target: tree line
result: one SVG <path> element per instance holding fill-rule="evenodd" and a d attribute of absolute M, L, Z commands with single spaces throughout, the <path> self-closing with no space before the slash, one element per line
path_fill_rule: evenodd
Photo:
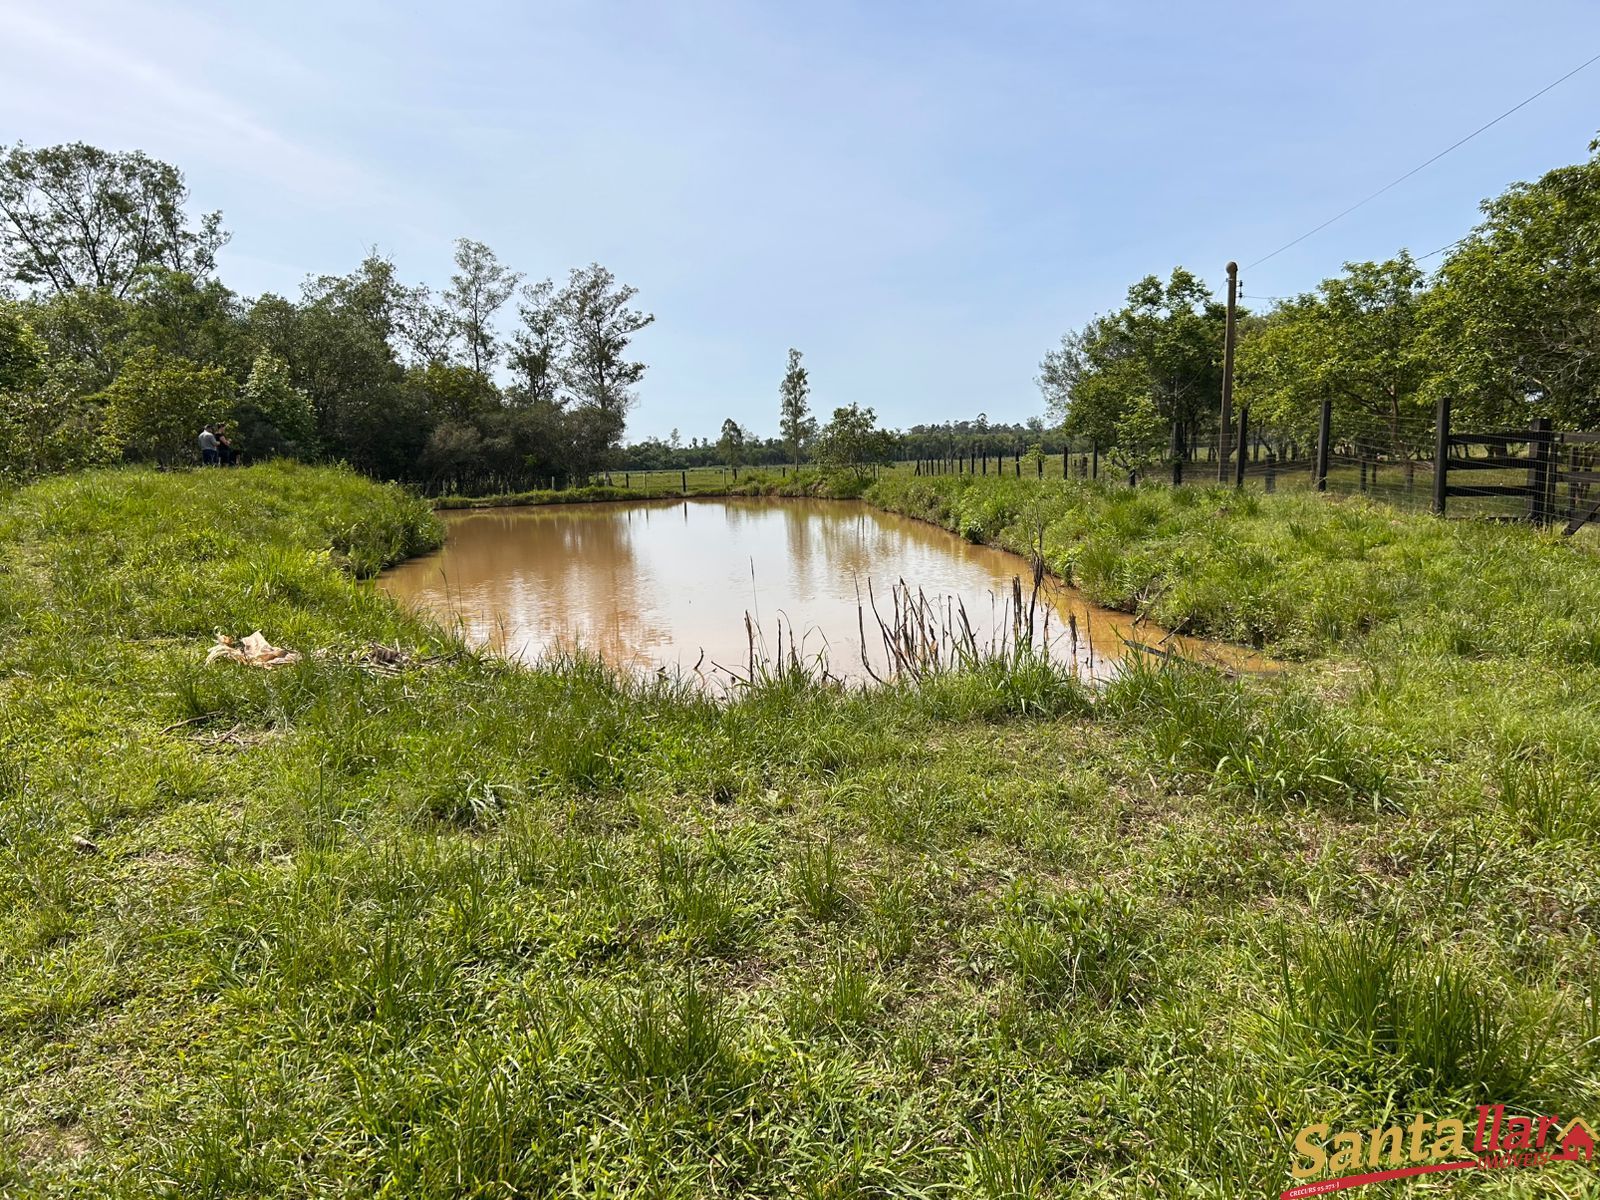
<path fill-rule="evenodd" d="M 1265 311 L 1238 310 L 1235 403 L 1249 407 L 1250 419 L 1278 446 L 1313 444 L 1322 401 L 1336 405 L 1336 433 L 1362 454 L 1413 458 L 1431 453 L 1432 414 L 1439 396 L 1449 396 L 1457 422 L 1485 428 L 1525 428 L 1530 417 L 1550 417 L 1558 428 L 1600 429 L 1600 146 L 1594 142 L 1587 162 L 1555 169 L 1483 203 L 1481 223 L 1451 247 L 1431 274 L 1405 250 L 1385 261 L 1352 262 L 1308 293 L 1276 300 Z M 1135 471 L 1192 451 L 1201 437 L 1215 439 L 1222 380 L 1225 307 L 1199 277 L 1180 267 L 1164 279 L 1151 275 L 1132 285 L 1122 306 L 1065 335 L 1043 358 L 1036 383 L 1066 436 L 1092 441 L 1122 469 Z"/>
<path fill-rule="evenodd" d="M 635 305 L 637 292 L 598 263 L 571 270 L 564 282 L 528 282 L 480 241 L 458 239 L 449 286 L 438 292 L 402 281 L 392 260 L 373 250 L 350 273 L 308 277 L 297 296 L 241 296 L 216 276 L 217 254 L 230 238 L 219 212 L 190 216 L 188 185 L 179 169 L 138 152 L 113 152 L 80 143 L 35 149 L 18 144 L 0 156 L 0 478 L 19 479 L 109 462 L 136 461 L 171 467 L 196 462 L 196 435 L 203 426 L 224 422 L 248 459 L 287 457 L 343 461 L 365 472 L 434 492 L 491 492 L 567 484 L 604 470 L 815 463 L 853 469 L 894 456 L 896 444 L 867 407 L 844 405 L 825 424 L 810 415 L 808 370 L 793 349 L 780 387 L 780 436 L 758 438 L 730 419 L 716 438 L 623 443 L 626 418 L 647 367 L 633 355 L 634 340 L 655 318 Z"/>
<path fill-rule="evenodd" d="M 247 456 L 340 459 L 366 472 L 433 491 L 514 489 L 581 476 L 608 465 L 623 437 L 626 415 L 646 367 L 632 355 L 633 339 L 655 319 L 635 305 L 636 291 L 599 264 L 572 269 L 564 281 L 527 282 L 479 241 L 457 240 L 449 286 L 439 292 L 402 282 L 392 261 L 374 250 L 348 274 L 309 277 L 296 296 L 241 297 L 215 276 L 216 254 L 229 239 L 218 212 L 191 218 L 182 172 L 137 152 L 116 153 L 81 144 L 31 149 L 19 144 L 0 158 L 0 473 L 13 479 L 125 459 L 169 466 L 193 462 L 196 433 L 206 423 L 227 422 Z"/>
<path fill-rule="evenodd" d="M 623 442 L 627 414 L 646 371 L 633 342 L 655 319 L 636 304 L 637 292 L 597 263 L 531 283 L 477 240 L 458 240 L 449 285 L 439 291 L 402 281 L 391 259 L 372 251 L 349 273 L 308 277 L 296 296 L 240 296 L 216 276 L 216 256 L 229 238 L 219 213 L 191 215 L 182 172 L 138 152 L 112 152 L 81 144 L 32 149 L 19 144 L 0 156 L 0 476 L 14 479 L 112 461 L 189 464 L 201 425 L 226 421 L 247 455 L 343 460 L 363 471 L 431 491 L 508 491 L 583 478 L 600 470 L 815 464 L 854 468 L 894 458 L 930 459 L 1097 447 L 1120 469 L 1143 469 L 1215 439 L 1226 311 L 1203 279 L 1183 268 L 1135 282 L 1120 307 L 1067 334 L 1042 359 L 1037 381 L 1052 421 L 992 425 L 985 417 L 883 431 L 871 407 L 841 406 L 823 423 L 810 413 L 810 375 L 799 350 L 791 350 L 778 390 L 779 436 L 761 438 L 730 417 L 715 436 Z M 1459 422 L 1507 429 L 1542 415 L 1567 428 L 1600 429 L 1600 144 L 1591 144 L 1589 159 L 1513 186 L 1482 205 L 1482 221 L 1429 271 L 1405 250 L 1385 261 L 1353 262 L 1309 292 L 1237 313 L 1236 400 L 1273 443 L 1310 445 L 1323 400 L 1336 403 L 1336 433 L 1363 455 L 1424 456 L 1434 401 L 1448 394 Z"/>

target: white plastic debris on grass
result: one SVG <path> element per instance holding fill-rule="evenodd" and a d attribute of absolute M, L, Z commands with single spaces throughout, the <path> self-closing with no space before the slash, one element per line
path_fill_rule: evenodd
<path fill-rule="evenodd" d="M 224 659 L 268 669 L 297 662 L 301 656 L 297 651 L 270 645 L 258 629 L 243 639 L 235 639 L 219 632 L 217 644 L 211 648 L 205 661 L 209 664 Z"/>

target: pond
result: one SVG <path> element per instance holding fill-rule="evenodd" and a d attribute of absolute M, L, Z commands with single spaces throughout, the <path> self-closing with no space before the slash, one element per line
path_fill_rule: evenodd
<path fill-rule="evenodd" d="M 952 656 L 963 646 L 993 651 L 1029 639 L 1032 643 L 1094 678 L 1114 674 L 1127 640 L 1235 663 L 1240 652 L 1176 637 L 1124 614 L 1086 604 L 1078 594 L 1046 578 L 1036 595 L 1028 562 L 1014 555 L 967 542 L 939 528 L 851 501 L 729 498 L 468 510 L 444 513 L 449 533 L 441 551 L 400 564 L 379 577 L 387 592 L 500 654 L 529 661 L 582 648 L 615 666 L 725 684 L 747 675 L 753 662 L 799 661 L 851 682 L 887 677 L 919 656 Z"/>

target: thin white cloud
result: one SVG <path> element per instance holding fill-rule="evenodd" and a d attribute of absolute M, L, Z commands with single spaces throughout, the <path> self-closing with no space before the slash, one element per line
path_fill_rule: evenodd
<path fill-rule="evenodd" d="M 42 87 L 28 97 L 29 107 L 47 111 L 64 103 L 86 104 L 102 120 L 129 120 L 142 130 L 162 129 L 170 139 L 233 169 L 261 178 L 297 198 L 336 208 L 380 198 L 387 192 L 382 183 L 361 166 L 285 136 L 220 93 L 189 80 L 163 64 L 137 54 L 119 41 L 94 39 L 43 14 L 10 4 L 0 9 L 0 28 L 9 44 L 8 58 L 28 65 L 43 81 L 53 78 L 59 83 L 47 93 Z M 81 93 L 60 88 L 59 80 L 85 80 Z"/>

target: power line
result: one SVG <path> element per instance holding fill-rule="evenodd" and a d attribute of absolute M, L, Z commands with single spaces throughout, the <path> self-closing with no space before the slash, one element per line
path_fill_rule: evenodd
<path fill-rule="evenodd" d="M 1472 236 L 1469 234 L 1426 254 L 1422 255 L 1415 259 L 1416 262 L 1421 262 L 1454 248 L 1466 242 Z"/>
<path fill-rule="evenodd" d="M 1395 187 L 1498 123 L 1600 59 L 1600 53 L 1586 61 L 1417 166 L 1310 230 L 1247 266 L 1247 270 L 1263 263 L 1324 229 Z"/>

